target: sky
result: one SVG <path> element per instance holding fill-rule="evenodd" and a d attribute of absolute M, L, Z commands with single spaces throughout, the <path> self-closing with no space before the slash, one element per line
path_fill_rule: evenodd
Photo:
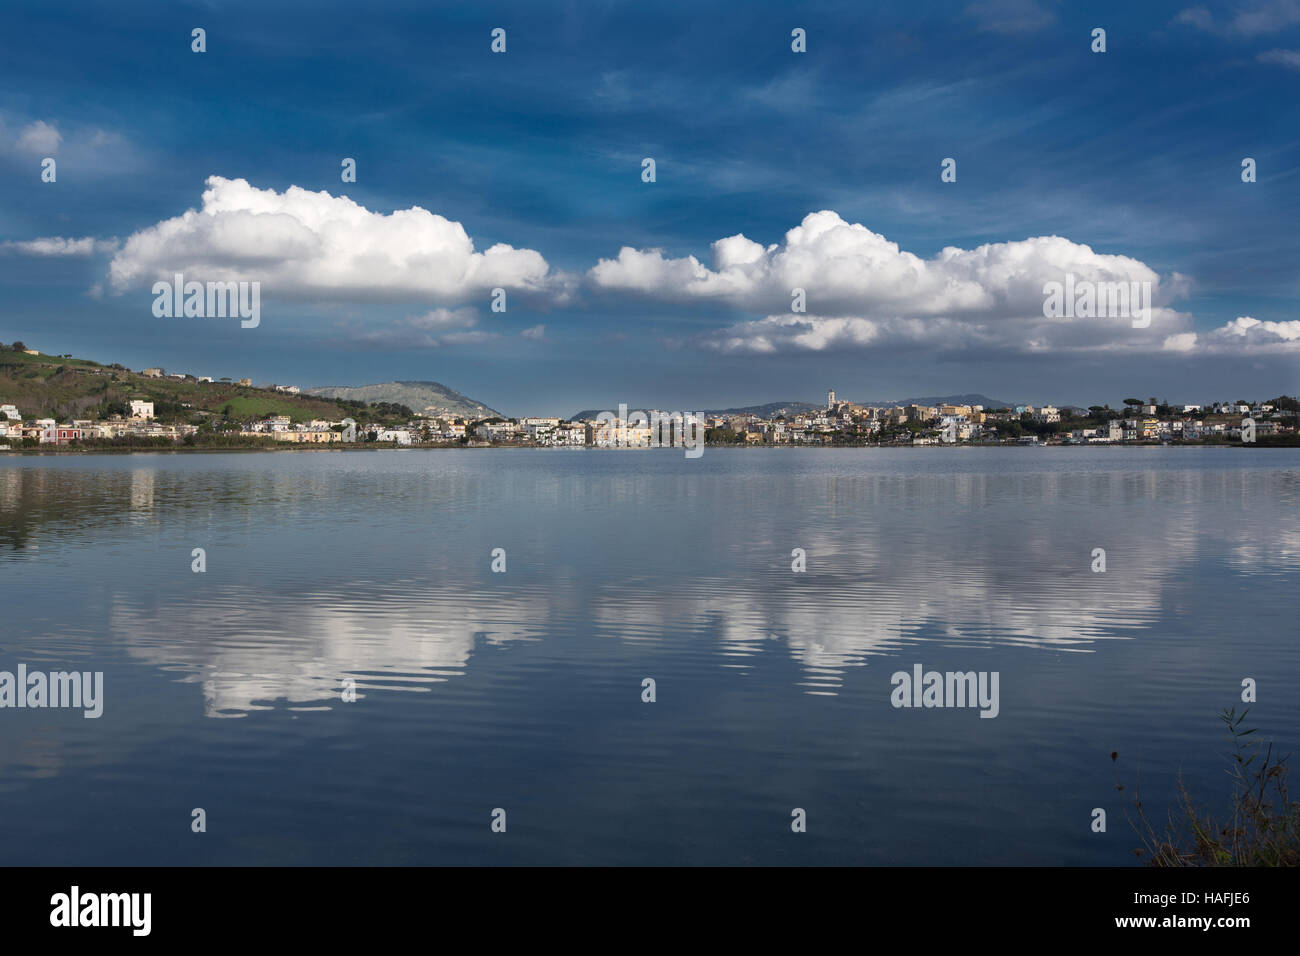
<path fill-rule="evenodd" d="M 0 12 L 0 340 L 106 362 L 305 386 L 436 380 L 509 414 L 567 415 L 593 406 L 693 410 L 780 401 L 871 400 L 979 392 L 1005 401 L 1086 405 L 1149 396 L 1181 402 L 1268 398 L 1300 390 L 1300 0 L 1064 4 L 1055 0 L 967 0 L 951 3 L 484 2 L 480 3 L 19 3 Z M 155 283 L 180 273 L 187 282 L 258 282 L 260 313 L 256 328 L 228 316 L 157 316 Z M 1147 318 L 1044 314 L 1048 286 L 1133 282 L 1152 296 Z"/>

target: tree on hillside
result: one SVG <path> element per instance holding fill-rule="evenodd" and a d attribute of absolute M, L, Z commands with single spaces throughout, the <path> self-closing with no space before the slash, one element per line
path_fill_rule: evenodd
<path fill-rule="evenodd" d="M 1125 398 L 1123 401 L 1126 406 L 1135 407 L 1144 404 L 1141 399 L 1133 398 Z"/>
<path fill-rule="evenodd" d="M 15 352 L 25 352 L 27 349 L 24 343 L 20 341 L 16 341 L 11 345 L 11 350 Z"/>

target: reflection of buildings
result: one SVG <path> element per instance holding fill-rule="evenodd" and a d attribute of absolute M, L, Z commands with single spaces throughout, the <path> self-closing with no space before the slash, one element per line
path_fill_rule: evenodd
<path fill-rule="evenodd" d="M 131 471 L 130 488 L 130 506 L 132 511 L 150 511 L 154 508 L 155 490 L 155 471 L 151 469 L 135 469 Z"/>
<path fill-rule="evenodd" d="M 18 506 L 24 475 L 24 470 L 15 468 L 0 469 L 0 512 L 8 514 L 14 514 Z"/>

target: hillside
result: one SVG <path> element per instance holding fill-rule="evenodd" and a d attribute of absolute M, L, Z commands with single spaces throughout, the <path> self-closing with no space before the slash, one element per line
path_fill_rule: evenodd
<path fill-rule="evenodd" d="M 303 389 L 304 393 L 326 398 L 370 402 L 385 402 L 403 405 L 420 414 L 435 417 L 459 417 L 475 419 L 491 417 L 502 417 L 499 412 L 448 387 L 433 381 L 396 381 L 362 386 L 322 386 Z"/>
<path fill-rule="evenodd" d="M 194 379 L 149 378 L 118 365 L 105 366 L 89 360 L 41 354 L 30 355 L 0 346 L 0 403 L 15 404 L 26 420 L 49 417 L 65 422 L 74 418 L 95 419 L 122 412 L 124 404 L 135 398 L 154 402 L 157 420 L 167 423 L 192 421 L 202 411 L 235 421 L 283 414 L 296 423 L 320 419 L 336 421 L 348 416 L 357 417 L 360 408 L 309 396 L 294 396 L 267 389 L 238 385 L 228 381 L 201 383 Z M 373 414 L 366 417 L 382 419 L 390 416 Z"/>

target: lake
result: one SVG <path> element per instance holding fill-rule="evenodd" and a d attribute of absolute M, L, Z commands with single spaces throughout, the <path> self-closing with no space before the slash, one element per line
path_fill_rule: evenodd
<path fill-rule="evenodd" d="M 1126 821 L 1109 754 L 1114 750 L 1158 819 L 1175 799 L 1177 775 L 1212 808 L 1224 807 L 1227 741 L 1216 714 L 1241 702 L 1243 678 L 1259 686 L 1249 722 L 1289 752 L 1300 738 L 1296 598 L 1300 582 L 1300 449 L 1118 448 L 708 449 L 696 460 L 675 451 L 496 450 L 0 456 L 0 670 L 103 672 L 101 717 L 73 708 L 0 708 L 0 863 L 80 865 L 387 864 L 973 864 L 1132 865 L 1139 840 Z M 895 707 L 892 674 L 925 671 L 998 674 L 996 717 L 972 707 Z M 1109 813 L 1106 833 L 1091 830 L 1096 807 Z"/>

